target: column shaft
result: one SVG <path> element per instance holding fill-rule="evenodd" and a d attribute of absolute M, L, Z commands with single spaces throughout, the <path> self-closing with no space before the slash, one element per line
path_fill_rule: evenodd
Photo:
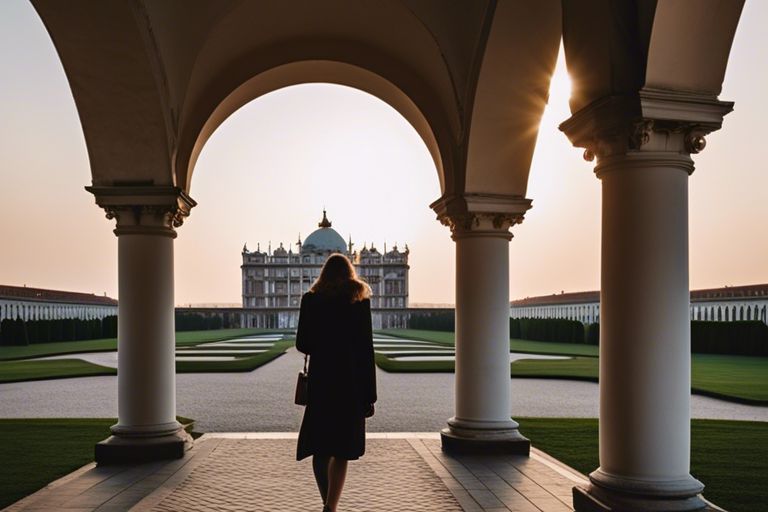
<path fill-rule="evenodd" d="M 601 178 L 603 191 L 601 299 L 602 313 L 600 356 L 600 467 L 605 473 L 626 478 L 671 481 L 679 478 L 689 482 L 690 418 L 690 344 L 688 256 L 688 174 L 694 168 L 691 159 L 685 155 L 661 156 L 650 153 L 618 157 L 600 163 L 596 171 Z"/>
<path fill-rule="evenodd" d="M 449 424 L 456 427 L 483 429 L 502 429 L 517 428 L 517 424 L 511 420 L 511 397 L 509 343 L 509 242 L 507 237 L 491 236 L 464 236 L 456 238 L 456 339 L 455 416 Z"/>
<path fill-rule="evenodd" d="M 175 350 L 173 238 L 160 234 L 121 234 L 118 239 L 119 278 L 118 333 L 118 424 L 113 428 L 113 432 L 124 436 L 137 435 L 156 435 L 178 431 L 179 426 L 175 418 Z"/>

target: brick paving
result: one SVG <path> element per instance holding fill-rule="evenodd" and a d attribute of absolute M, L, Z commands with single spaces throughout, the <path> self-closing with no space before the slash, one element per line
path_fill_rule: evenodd
<path fill-rule="evenodd" d="M 295 462 L 295 434 L 209 434 L 198 440 L 184 459 L 133 466 L 96 467 L 89 465 L 8 508 L 7 512 L 35 511 L 94 512 L 113 512 L 127 510 L 139 512 L 278 511 L 320 511 L 323 507 L 313 479 L 310 459 Z M 437 434 L 369 434 L 366 456 L 350 463 L 347 481 L 339 508 L 340 512 L 414 511 L 469 512 L 561 512 L 571 510 L 571 487 L 585 478 L 535 449 L 530 457 L 506 455 L 486 456 L 450 456 L 442 453 Z"/>

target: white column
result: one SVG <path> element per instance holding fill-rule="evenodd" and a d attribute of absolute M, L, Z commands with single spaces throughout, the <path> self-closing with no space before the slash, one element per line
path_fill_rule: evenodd
<path fill-rule="evenodd" d="M 175 418 L 175 376 L 174 281 L 173 237 L 169 234 L 129 232 L 121 235 L 118 229 L 118 318 L 118 424 L 112 428 L 113 433 L 127 436 L 148 434 L 161 435 L 178 431 L 180 427 Z"/>
<path fill-rule="evenodd" d="M 456 246 L 456 350 L 455 377 L 455 415 L 448 420 L 448 427 L 441 432 L 443 450 L 451 452 L 484 452 L 529 454 L 530 442 L 518 432 L 518 423 L 511 419 L 511 399 L 509 329 L 509 243 L 511 226 L 522 221 L 523 214 L 530 206 L 530 201 L 516 196 L 504 196 L 485 194 L 472 194 L 457 201 L 456 197 L 440 200 L 432 205 L 442 222 L 450 226 Z"/>
<path fill-rule="evenodd" d="M 689 511 L 705 509 L 706 504 L 699 496 L 705 486 L 690 475 L 690 388 L 691 384 L 690 305 L 688 269 L 688 179 L 694 168 L 690 155 L 705 148 L 704 135 L 718 128 L 732 104 L 698 98 L 690 100 L 672 93 L 642 91 L 637 99 L 611 97 L 588 106 L 560 126 L 576 146 L 586 147 L 585 159 L 599 159 L 594 171 L 602 183 L 602 230 L 600 325 L 600 467 L 589 475 L 590 486 L 574 488 L 574 504 L 576 511 Z"/>
<path fill-rule="evenodd" d="M 703 491 L 703 485 L 689 475 L 690 432 L 690 343 L 688 257 L 688 176 L 693 170 L 692 160 L 685 154 L 637 153 L 603 159 L 595 169 L 603 187 L 601 283 L 600 404 L 600 467 L 590 478 L 600 485 L 655 494 L 664 493 L 693 496 Z"/>
<path fill-rule="evenodd" d="M 455 429 L 505 430 L 518 428 L 517 423 L 511 420 L 511 398 L 509 344 L 509 320 L 506 306 L 509 302 L 509 236 L 495 234 L 473 236 L 471 231 L 454 237 L 456 244 L 456 346 L 455 415 L 448 424 Z"/>
<path fill-rule="evenodd" d="M 174 246 L 175 230 L 195 203 L 178 189 L 167 187 L 88 187 L 96 196 L 97 203 L 107 210 L 107 217 L 117 220 L 118 255 L 118 423 L 111 428 L 113 436 L 96 446 L 96 462 L 101 463 L 120 463 L 181 457 L 191 440 L 176 420 L 174 286 Z"/>

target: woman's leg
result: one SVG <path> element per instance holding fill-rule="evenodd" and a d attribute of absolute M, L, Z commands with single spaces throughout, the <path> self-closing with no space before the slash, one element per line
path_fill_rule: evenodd
<path fill-rule="evenodd" d="M 345 480 L 348 462 L 346 459 L 342 459 L 335 457 L 331 457 L 329 465 L 328 476 L 328 493 L 326 502 L 326 506 L 333 512 L 336 512 Z"/>
<path fill-rule="evenodd" d="M 321 455 L 314 455 L 312 461 L 313 470 L 316 482 L 324 504 L 327 502 L 329 485 L 329 456 Z"/>

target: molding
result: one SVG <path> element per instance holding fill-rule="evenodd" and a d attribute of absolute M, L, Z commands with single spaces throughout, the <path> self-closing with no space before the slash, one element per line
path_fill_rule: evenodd
<path fill-rule="evenodd" d="M 439 221 L 451 229 L 453 239 L 475 236 L 482 236 L 499 237 L 511 239 L 512 235 L 509 231 L 513 225 L 522 223 L 526 211 L 531 208 L 532 200 L 516 195 L 473 193 L 466 193 L 462 195 L 444 195 L 429 206 L 436 212 Z"/>
<path fill-rule="evenodd" d="M 574 146 L 585 148 L 584 159 L 590 161 L 599 158 L 639 151 L 659 151 L 692 154 L 702 151 L 706 145 L 705 135 L 721 128 L 723 117 L 733 110 L 733 102 L 721 101 L 710 95 L 648 88 L 626 96 L 607 96 L 597 100 L 575 113 L 567 120 L 560 124 L 559 129 L 565 133 Z"/>
<path fill-rule="evenodd" d="M 166 186 L 126 185 L 124 186 L 95 186 L 85 187 L 88 192 L 94 194 L 96 204 L 106 210 L 106 219 L 116 219 L 117 226 L 114 231 L 116 235 L 135 234 L 145 234 L 176 237 L 175 229 L 181 226 L 191 210 L 197 203 L 179 187 Z"/>

